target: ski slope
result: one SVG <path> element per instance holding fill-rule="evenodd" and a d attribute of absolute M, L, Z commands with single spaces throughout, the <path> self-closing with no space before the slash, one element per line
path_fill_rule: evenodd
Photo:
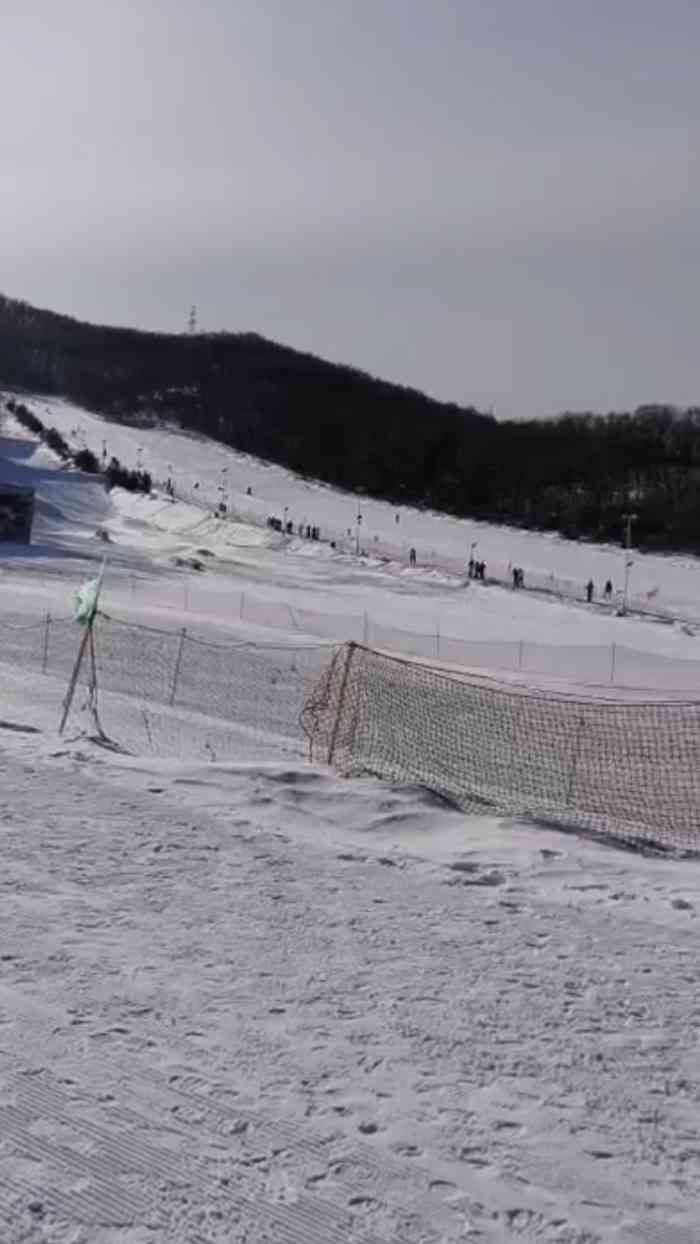
<path fill-rule="evenodd" d="M 213 508 L 223 496 L 234 511 L 261 520 L 269 514 L 290 518 L 296 531 L 299 524 L 317 524 L 326 538 L 345 539 L 349 549 L 356 547 L 357 517 L 361 513 L 360 544 L 370 557 L 377 544 L 402 549 L 405 562 L 410 546 L 416 547 L 418 564 L 428 564 L 437 555 L 445 561 L 455 561 L 462 573 L 474 544 L 476 555 L 490 563 L 519 565 L 531 572 L 584 582 L 592 576 L 600 592 L 609 577 L 618 588 L 622 583 L 625 557 L 622 548 L 567 541 L 557 535 L 526 532 L 391 504 L 338 491 L 316 481 L 300 478 L 283 468 L 237 452 L 192 434 L 158 428 L 130 428 L 106 421 L 63 401 L 38 398 L 33 403 L 42 420 L 55 426 L 76 445 L 86 445 L 101 458 L 104 449 L 128 465 L 140 464 L 161 481 L 171 475 L 178 493 L 205 498 Z M 639 594 L 653 593 L 683 613 L 684 603 L 696 608 L 700 596 L 697 559 L 687 556 L 635 554 L 630 584 Z"/>
<path fill-rule="evenodd" d="M 669 610 L 677 608 L 678 624 L 664 625 L 633 616 L 617 617 L 614 610 L 466 581 L 462 565 L 475 539 L 479 558 L 518 562 L 528 571 L 569 576 L 582 583 L 589 577 L 621 579 L 622 551 L 568 542 L 550 536 L 519 532 L 354 498 L 202 439 L 167 429 L 136 429 L 113 424 L 66 402 L 27 397 L 24 401 L 75 445 L 116 456 L 127 466 L 144 466 L 157 481 L 173 478 L 177 501 L 162 494 L 149 498 L 117 489 L 108 495 L 88 477 L 60 470 L 44 448 L 34 449 L 14 420 L 5 420 L 4 472 L 37 471 L 39 506 L 35 548 L 0 557 L 4 570 L 31 563 L 60 596 L 56 565 L 75 580 L 82 572 L 80 558 L 99 559 L 108 551 L 111 570 L 108 587 L 113 602 L 152 617 L 186 615 L 189 623 L 226 628 L 245 621 L 244 597 L 249 611 L 247 627 L 339 638 L 367 639 L 378 646 L 451 659 L 448 640 L 462 643 L 466 659 L 477 665 L 511 670 L 524 662 L 535 673 L 598 682 L 606 677 L 613 645 L 654 659 L 628 658 L 629 681 L 649 682 L 651 664 L 674 671 L 672 685 L 700 685 L 697 627 L 680 619 L 700 617 L 700 568 L 694 558 L 633 555 L 632 587 L 649 592 Z M 320 527 L 322 542 L 281 537 L 264 526 L 268 514 Z M 412 570 L 403 556 L 369 556 L 376 547 L 417 547 L 419 565 Z M 361 546 L 369 555 L 355 557 L 358 503 L 362 510 Z M 194 558 L 206 567 L 204 574 L 187 573 L 186 563 Z M 226 521 L 214 517 L 220 498 L 226 497 Z M 101 544 L 95 534 L 99 526 L 109 533 L 110 545 Z M 652 684 L 658 688 L 664 672 L 654 674 Z"/>
<path fill-rule="evenodd" d="M 61 464 L 8 419 L 0 430 L 0 480 L 34 484 L 38 500 L 33 546 L 0 546 L 0 766 L 3 867 L 0 915 L 0 1240 L 6 1244 L 595 1244 L 695 1244 L 700 1193 L 696 1012 L 700 873 L 693 859 L 649 858 L 497 816 L 463 816 L 423 791 L 365 779 L 344 781 L 292 748 L 277 754 L 258 737 L 226 762 L 116 754 L 56 725 L 78 633 L 67 621 L 61 675 L 18 660 L 23 634 L 5 625 L 70 614 L 72 591 L 109 556 L 103 608 L 116 618 L 214 638 L 311 642 L 321 626 L 338 639 L 355 623 L 390 642 L 401 634 L 466 636 L 487 662 L 523 639 L 542 663 L 538 679 L 598 680 L 598 658 L 613 642 L 646 655 L 650 670 L 680 673 L 687 691 L 697 661 L 694 627 L 666 625 L 465 581 L 461 575 L 368 556 L 278 534 L 243 519 L 249 485 L 262 511 L 352 529 L 353 499 L 184 435 L 117 428 L 66 404 L 26 400 L 47 421 L 124 461 L 183 481 L 180 500 L 111 491 Z M 590 573 L 588 557 L 619 559 L 614 552 L 477 527 L 483 557 L 514 549 L 522 563 Z M 363 535 L 423 532 L 447 558 L 475 530 L 472 525 L 383 506 L 363 503 Z M 634 570 L 691 612 L 700 604 L 692 560 L 654 558 Z M 236 521 L 213 517 L 224 464 L 242 514 Z M 194 745 L 207 730 L 203 712 L 180 711 Z"/>

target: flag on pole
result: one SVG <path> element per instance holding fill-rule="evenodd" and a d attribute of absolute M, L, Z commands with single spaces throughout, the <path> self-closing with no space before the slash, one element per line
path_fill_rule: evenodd
<path fill-rule="evenodd" d="M 102 564 L 99 575 L 83 584 L 74 594 L 74 600 L 73 619 L 81 625 L 91 625 L 96 615 L 106 564 L 106 558 Z"/>

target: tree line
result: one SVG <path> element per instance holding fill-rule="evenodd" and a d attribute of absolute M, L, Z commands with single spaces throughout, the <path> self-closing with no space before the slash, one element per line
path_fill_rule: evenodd
<path fill-rule="evenodd" d="M 648 404 L 628 412 L 563 414 L 556 418 L 500 422 L 470 406 L 438 402 L 421 393 L 271 342 L 254 333 L 162 334 L 91 325 L 0 297 L 0 383 L 38 392 L 61 395 L 113 419 L 140 425 L 167 421 L 348 490 L 481 519 L 601 541 L 620 540 L 626 513 L 635 512 L 635 542 L 650 548 L 700 550 L 700 409 Z"/>
<path fill-rule="evenodd" d="M 131 469 L 124 467 L 116 457 L 112 456 L 109 462 L 102 466 L 94 453 L 86 447 L 74 451 L 57 428 L 51 427 L 47 428 L 39 417 L 25 404 L 11 398 L 6 400 L 5 407 L 17 420 L 23 426 L 42 441 L 66 463 L 70 462 L 79 470 L 91 474 L 102 474 L 108 487 L 120 486 L 130 491 L 151 493 L 152 483 L 150 473 L 140 469 Z"/>

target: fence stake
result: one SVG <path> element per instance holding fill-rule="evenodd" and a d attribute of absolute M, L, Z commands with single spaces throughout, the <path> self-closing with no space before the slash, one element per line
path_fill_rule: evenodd
<path fill-rule="evenodd" d="M 173 675 L 173 679 L 169 701 L 171 707 L 174 703 L 178 679 L 179 675 L 187 629 L 183 627 L 180 634 L 179 642 Z"/>
<path fill-rule="evenodd" d="M 616 643 L 613 641 L 611 645 L 611 653 L 610 676 L 610 684 L 614 683 L 615 679 L 616 653 Z"/>
<path fill-rule="evenodd" d="M 338 707 L 330 741 L 327 765 L 332 765 L 344 703 L 351 662 L 357 646 L 351 641 L 347 646 L 347 654 L 341 682 L 338 700 Z"/>
<path fill-rule="evenodd" d="M 240 592 L 239 611 L 239 618 L 243 619 L 244 612 L 245 598 L 245 592 Z"/>
<path fill-rule="evenodd" d="M 45 618 L 44 641 L 42 659 L 42 673 L 46 675 L 48 663 L 49 643 L 49 634 L 51 619 L 50 612 L 47 611 Z"/>
<path fill-rule="evenodd" d="M 365 611 L 363 617 L 363 643 L 368 646 L 369 640 L 369 623 L 367 611 Z"/>
<path fill-rule="evenodd" d="M 520 639 L 518 647 L 518 671 L 521 671 L 523 667 L 523 649 L 524 647 L 522 639 Z"/>
<path fill-rule="evenodd" d="M 436 625 L 436 656 L 438 660 L 440 657 L 440 632 L 439 621 Z"/>

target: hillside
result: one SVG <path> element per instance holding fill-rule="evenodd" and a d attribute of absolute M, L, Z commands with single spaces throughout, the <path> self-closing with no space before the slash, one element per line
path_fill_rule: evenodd
<path fill-rule="evenodd" d="M 0 383 L 65 397 L 118 420 L 174 420 L 182 426 L 343 487 L 395 497 L 439 501 L 446 477 L 452 476 L 468 444 L 480 443 L 494 433 L 494 420 L 473 410 L 437 402 L 418 392 L 375 379 L 353 368 L 333 364 L 248 333 L 171 335 L 91 325 L 0 296 Z"/>
<path fill-rule="evenodd" d="M 700 408 L 679 409 L 663 404 L 641 406 L 634 412 L 563 414 L 557 419 L 498 422 L 472 408 L 438 402 L 418 392 L 271 342 L 254 333 L 173 335 L 91 325 L 0 296 L 0 384 L 66 398 L 112 419 L 141 426 L 168 422 L 344 489 L 480 519 L 600 541 L 621 541 L 627 512 L 635 513 L 634 541 L 643 548 L 700 551 Z"/>

